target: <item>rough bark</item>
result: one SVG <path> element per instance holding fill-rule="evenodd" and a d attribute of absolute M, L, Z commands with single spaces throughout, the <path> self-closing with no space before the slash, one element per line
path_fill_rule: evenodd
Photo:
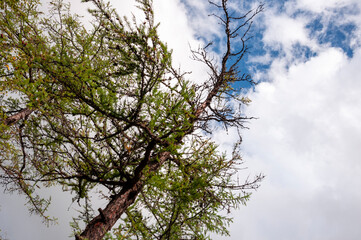
<path fill-rule="evenodd" d="M 8 126 L 12 125 L 19 121 L 19 120 L 24 119 L 28 116 L 34 111 L 33 109 L 25 108 L 19 112 L 9 117 L 4 120 L 4 124 Z"/>
<path fill-rule="evenodd" d="M 76 240 L 101 240 L 107 232 L 111 230 L 111 229 L 117 221 L 130 205 L 133 204 L 138 195 L 145 183 L 144 174 L 134 179 L 130 180 L 118 194 L 114 196 L 114 197 L 103 210 L 99 209 L 99 215 L 94 218 L 87 226 L 80 236 L 76 236 Z M 170 157 L 170 152 L 165 152 L 159 155 L 159 160 L 154 160 L 148 164 L 150 172 L 154 172 L 158 170 L 162 164 Z"/>
<path fill-rule="evenodd" d="M 81 235 L 76 237 L 76 239 L 83 240 L 97 240 L 103 239 L 104 235 L 109 231 L 120 217 L 131 204 L 133 204 L 137 196 L 144 184 L 144 181 L 140 180 L 125 188 L 111 200 L 104 210 L 99 209 L 99 215 L 94 218 L 87 226 Z"/>

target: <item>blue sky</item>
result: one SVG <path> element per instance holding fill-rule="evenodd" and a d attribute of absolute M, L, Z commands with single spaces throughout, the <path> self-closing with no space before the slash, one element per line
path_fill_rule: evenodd
<path fill-rule="evenodd" d="M 232 213 L 236 221 L 230 226 L 231 237 L 227 238 L 214 236 L 214 239 L 280 240 L 297 239 L 320 240 L 359 239 L 361 235 L 361 191 L 361 98 L 361 12 L 361 2 L 357 0 L 271 0 L 266 2 L 266 11 L 255 20 L 254 37 L 251 53 L 245 66 L 259 84 L 245 94 L 253 101 L 245 110 L 245 114 L 259 118 L 246 125 L 250 128 L 243 131 L 242 153 L 247 169 L 238 173 L 241 178 L 262 172 L 267 176 L 258 191 L 254 193 L 248 205 Z M 162 39 L 174 50 L 173 59 L 174 65 L 186 71 L 192 71 L 191 80 L 203 82 L 208 69 L 190 59 L 189 45 L 195 48 L 209 40 L 221 38 L 222 31 L 216 20 L 208 17 L 209 7 L 206 0 L 154 0 L 157 21 L 161 22 L 159 31 Z M 54 205 L 50 213 L 59 216 L 59 225 L 47 228 L 41 224 L 41 220 L 36 216 L 29 217 L 22 198 L 16 195 L 0 195 L 0 224 L 3 234 L 12 240 L 23 239 L 65 239 L 69 234 L 68 223 L 71 219 L 71 198 L 54 188 L 48 195 L 53 195 Z M 228 150 L 236 134 L 230 131 L 227 137 L 221 129 L 213 136 L 223 150 Z M 135 2 L 127 0 L 112 1 L 121 14 L 137 13 L 133 6 Z M 229 0 L 236 11 L 245 8 L 241 0 Z M 85 10 L 76 0 L 73 4 L 79 12 Z M 256 6 L 257 2 L 245 1 L 249 6 Z M 216 54 L 221 49 L 214 49 Z"/>

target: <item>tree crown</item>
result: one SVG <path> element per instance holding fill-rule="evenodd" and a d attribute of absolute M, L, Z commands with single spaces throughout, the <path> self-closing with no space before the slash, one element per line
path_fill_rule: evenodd
<path fill-rule="evenodd" d="M 241 160 L 238 141 L 231 156 L 220 153 L 210 136 L 212 122 L 222 123 L 225 128 L 232 127 L 239 130 L 248 118 L 232 106 L 247 103 L 232 88 L 231 84 L 237 81 L 252 81 L 249 75 L 241 74 L 236 67 L 247 51 L 247 34 L 254 16 L 262 10 L 262 6 L 240 17 L 230 15 L 227 6 L 227 0 L 222 0 L 222 4 L 210 3 L 222 11 L 218 17 L 225 30 L 226 51 L 219 66 L 209 58 L 208 46 L 192 52 L 195 60 L 201 61 L 209 67 L 209 80 L 199 85 L 187 80 L 187 75 L 173 68 L 171 62 L 171 52 L 158 37 L 151 0 L 137 1 L 145 17 L 141 24 L 121 18 L 109 4 L 99 0 L 85 1 L 94 3 L 94 8 L 89 11 L 94 19 L 90 29 L 86 28 L 79 17 L 70 13 L 70 7 L 59 0 L 51 2 L 52 8 L 48 17 L 40 13 L 38 0 L 5 0 L 1 2 L 0 19 L 0 90 L 2 94 L 0 100 L 0 164 L 2 184 L 10 191 L 19 191 L 25 194 L 29 202 L 30 210 L 41 215 L 46 222 L 51 220 L 45 213 L 50 202 L 36 194 L 37 187 L 48 187 L 55 184 L 74 194 L 74 200 L 84 207 L 84 212 L 73 224 L 78 239 L 101 239 L 120 218 L 121 224 L 114 231 L 118 239 L 126 238 L 159 239 L 207 239 L 209 231 L 228 235 L 226 227 L 232 219 L 221 214 L 219 210 L 235 208 L 249 199 L 250 193 L 245 190 L 256 188 L 262 176 L 241 184 L 235 182 L 233 176 Z M 96 216 L 91 206 L 90 193 L 100 189 L 110 204 Z M 77 220 L 84 220 L 86 227 L 82 233 Z"/>

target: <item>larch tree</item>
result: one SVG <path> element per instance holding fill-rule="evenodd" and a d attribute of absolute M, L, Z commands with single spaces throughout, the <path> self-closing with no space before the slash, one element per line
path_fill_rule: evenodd
<path fill-rule="evenodd" d="M 212 126 L 223 127 L 238 131 L 248 118 L 237 107 L 247 103 L 238 90 L 231 87 L 237 82 L 252 82 L 251 77 L 239 70 L 239 65 L 247 51 L 248 34 L 254 17 L 264 9 L 262 5 L 240 16 L 231 13 L 225 0 L 209 3 L 215 8 L 215 15 L 224 29 L 224 51 L 220 61 L 214 61 L 208 50 L 209 45 L 192 52 L 194 60 L 203 62 L 208 67 L 209 79 L 201 85 L 187 79 L 193 77 L 172 67 L 171 54 L 166 45 L 158 38 L 151 0 L 137 0 L 139 7 L 144 13 L 144 20 L 138 23 L 119 16 L 109 4 L 100 0 L 84 0 L 93 3 L 91 27 L 86 28 L 79 16 L 70 13 L 70 6 L 59 0 L 53 1 L 48 15 L 39 11 L 39 0 L 0 0 L 0 180 L 6 191 L 24 193 L 27 199 L 30 211 L 38 214 L 46 221 L 52 221 L 46 213 L 50 200 L 41 198 L 36 189 L 59 185 L 65 191 L 69 191 L 84 210 L 73 222 L 75 239 L 209 239 L 209 232 L 228 235 L 227 227 L 232 219 L 224 213 L 245 203 L 263 176 L 258 175 L 241 183 L 233 177 L 242 162 L 239 151 L 240 140 L 234 143 L 234 152 L 227 154 L 221 153 L 212 139 Z M 89 197 L 97 192 L 107 201 L 106 208 L 94 211 Z"/>

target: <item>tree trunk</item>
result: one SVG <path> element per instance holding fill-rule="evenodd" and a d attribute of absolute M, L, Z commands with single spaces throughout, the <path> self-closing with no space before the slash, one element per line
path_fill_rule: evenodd
<path fill-rule="evenodd" d="M 140 180 L 131 186 L 126 188 L 123 188 L 121 192 L 114 197 L 108 204 L 104 210 L 99 209 L 99 215 L 94 218 L 87 226 L 86 228 L 80 236 L 75 239 L 84 240 L 101 240 L 108 231 L 110 231 L 113 226 L 116 222 L 131 204 L 133 204 L 137 196 L 144 184 L 144 181 Z"/>
<path fill-rule="evenodd" d="M 128 185 L 125 185 L 121 191 L 110 201 L 104 210 L 99 209 L 99 215 L 94 218 L 86 227 L 82 234 L 80 236 L 76 236 L 76 240 L 101 240 L 107 232 L 111 230 L 111 229 L 117 221 L 130 205 L 133 204 L 137 196 L 144 185 L 145 181 L 144 174 L 136 180 L 131 181 Z M 170 156 L 170 152 L 164 152 L 160 154 L 159 160 L 154 160 L 148 164 L 150 173 L 151 172 L 157 171 L 162 165 Z"/>

